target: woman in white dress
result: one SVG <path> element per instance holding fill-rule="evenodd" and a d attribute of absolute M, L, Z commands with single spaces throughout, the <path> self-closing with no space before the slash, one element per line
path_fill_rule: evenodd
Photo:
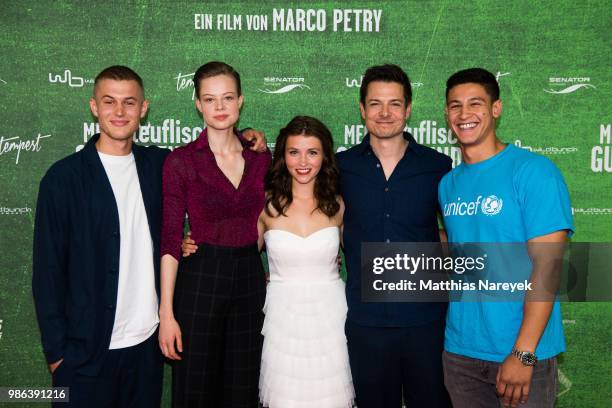
<path fill-rule="evenodd" d="M 265 408 L 349 408 L 353 406 L 354 392 L 350 371 L 344 327 L 347 309 L 344 284 L 339 275 L 337 259 L 340 242 L 344 207 L 338 192 L 338 171 L 336 166 L 331 133 L 324 124 L 312 117 L 298 116 L 290 121 L 277 138 L 272 166 L 266 178 L 267 205 L 259 219 L 260 246 L 265 242 L 269 264 L 269 281 L 264 309 L 265 319 L 262 332 L 264 339 L 259 386 L 260 400 Z"/>

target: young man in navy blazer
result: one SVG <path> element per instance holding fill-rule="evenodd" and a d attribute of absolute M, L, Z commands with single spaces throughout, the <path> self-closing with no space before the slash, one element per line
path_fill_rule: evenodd
<path fill-rule="evenodd" d="M 161 210 L 161 168 L 168 151 L 154 147 L 144 147 L 133 144 L 133 137 L 148 109 L 141 78 L 128 67 L 114 66 L 104 70 L 96 77 L 90 107 L 100 126 L 100 133 L 92 137 L 82 150 L 54 163 L 40 183 L 35 225 L 33 261 L 33 292 L 44 352 L 55 386 L 69 387 L 70 405 L 75 406 L 127 406 L 150 407 L 160 405 L 162 383 L 163 361 L 157 342 L 159 273 L 159 241 Z"/>

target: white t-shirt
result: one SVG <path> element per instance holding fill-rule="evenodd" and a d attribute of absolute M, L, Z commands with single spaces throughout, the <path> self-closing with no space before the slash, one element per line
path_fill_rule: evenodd
<path fill-rule="evenodd" d="M 134 346 L 148 339 L 155 330 L 159 322 L 158 311 L 158 302 L 155 286 L 153 255 L 153 245 L 139 182 L 135 160 L 132 153 L 125 156 L 114 156 L 98 152 L 112 188 L 118 208 L 120 231 L 120 250 L 117 303 L 111 340 L 109 349 L 116 349 Z"/>

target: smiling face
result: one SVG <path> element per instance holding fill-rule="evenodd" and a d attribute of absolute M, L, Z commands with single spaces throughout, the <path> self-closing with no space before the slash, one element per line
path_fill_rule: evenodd
<path fill-rule="evenodd" d="M 241 107 L 243 102 L 243 97 L 238 94 L 237 86 L 234 78 L 229 75 L 224 74 L 205 78 L 200 81 L 199 92 L 198 98 L 196 102 L 197 109 L 202 113 L 204 121 L 208 127 L 217 130 L 224 130 L 233 128 L 238 121 Z"/>
<path fill-rule="evenodd" d="M 501 100 L 492 101 L 490 96 L 482 85 L 475 83 L 464 83 L 455 86 L 449 90 L 445 110 L 448 122 L 453 132 L 457 137 L 462 147 L 469 147 L 476 146 L 486 143 L 495 143 L 496 138 L 495 133 L 496 120 L 500 117 L 502 108 Z"/>
<path fill-rule="evenodd" d="M 321 142 L 318 138 L 314 136 L 300 134 L 302 135 L 292 135 L 287 137 L 285 151 L 285 160 L 287 169 L 292 178 L 294 183 L 305 184 L 315 183 L 314 182 L 322 166 L 324 156 L 323 149 Z"/>
<path fill-rule="evenodd" d="M 383 139 L 387 139 L 399 136 L 403 134 L 403 130 L 411 111 L 411 104 L 406 104 L 403 87 L 400 83 L 394 82 L 374 81 L 368 85 L 364 103 L 360 103 L 360 110 L 366 126 L 372 137 Z"/>
<path fill-rule="evenodd" d="M 148 103 L 144 98 L 143 90 L 135 80 L 125 80 L 103 79 L 97 83 L 94 91 L 94 95 L 90 100 L 90 108 L 93 115 L 99 120 L 101 138 L 108 138 L 117 141 L 121 141 L 131 139 L 139 127 L 140 121 L 145 115 L 148 107 Z"/>

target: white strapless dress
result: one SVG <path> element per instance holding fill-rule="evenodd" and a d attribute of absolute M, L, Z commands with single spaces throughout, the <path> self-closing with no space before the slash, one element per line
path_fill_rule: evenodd
<path fill-rule="evenodd" d="M 262 331 L 264 338 L 259 386 L 261 402 L 266 408 L 348 408 L 353 406 L 354 394 L 344 330 L 347 308 L 344 282 L 340 279 L 337 262 L 339 243 L 339 227 L 328 227 L 317 231 L 304 238 L 284 230 L 269 230 L 264 235 L 268 256 L 270 277 L 264 309 L 265 319 Z"/>

